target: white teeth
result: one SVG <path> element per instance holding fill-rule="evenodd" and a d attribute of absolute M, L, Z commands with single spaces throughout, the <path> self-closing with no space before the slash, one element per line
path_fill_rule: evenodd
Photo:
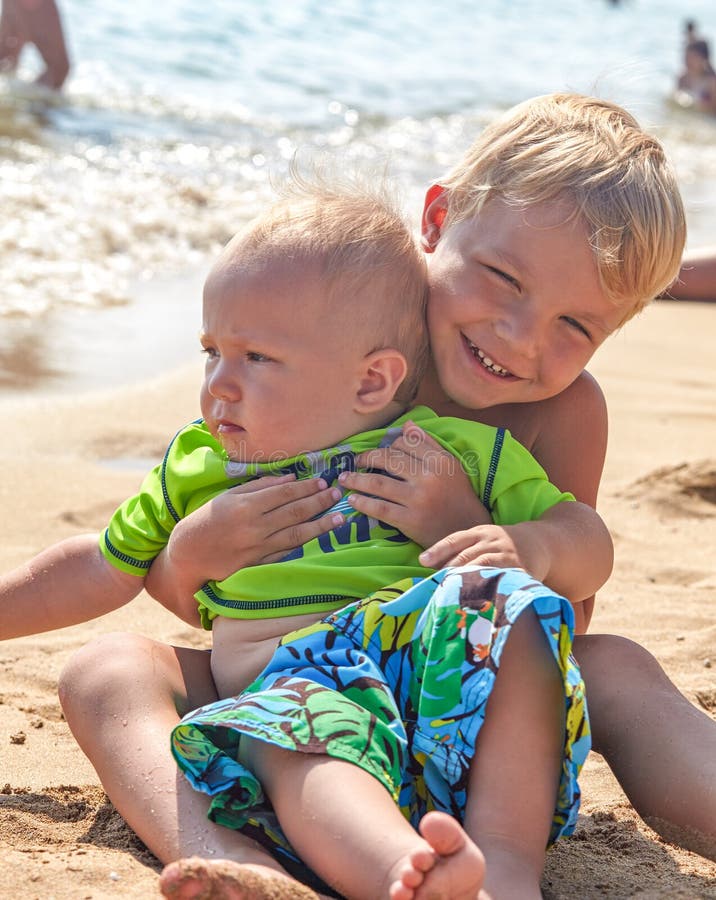
<path fill-rule="evenodd" d="M 504 377 L 510 374 L 509 371 L 493 361 L 478 347 L 468 340 L 468 343 L 473 354 L 479 359 L 483 366 L 494 373 Z"/>

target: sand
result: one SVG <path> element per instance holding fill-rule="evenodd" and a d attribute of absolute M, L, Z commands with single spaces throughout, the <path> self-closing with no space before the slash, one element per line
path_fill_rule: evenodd
<path fill-rule="evenodd" d="M 716 389 L 716 305 L 660 301 L 601 348 L 590 367 L 605 389 L 610 409 L 610 445 L 599 507 L 615 537 L 616 564 L 613 576 L 600 595 L 592 630 L 620 633 L 637 640 L 654 653 L 683 694 L 713 717 L 716 713 Z M 157 896 L 158 863 L 125 826 L 104 796 L 97 777 L 66 728 L 56 694 L 57 676 L 70 654 L 93 636 L 113 629 L 131 630 L 194 645 L 205 640 L 142 595 L 126 608 L 87 624 L 44 635 L 0 643 L 0 898 L 93 898 Z M 117 503 L 137 488 L 143 472 L 160 455 L 174 429 L 197 415 L 198 361 L 136 385 L 46 397 L 37 392 L 0 398 L 5 433 L 0 452 L 0 565 L 7 570 L 58 538 L 101 528 Z M 575 837 L 561 843 L 549 856 L 543 885 L 546 898 L 716 898 L 716 863 L 662 841 L 636 816 L 602 758 L 592 753 L 584 772 L 582 817 Z"/>

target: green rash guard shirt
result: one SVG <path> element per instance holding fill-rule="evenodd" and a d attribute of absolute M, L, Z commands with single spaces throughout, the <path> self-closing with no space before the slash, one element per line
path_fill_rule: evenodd
<path fill-rule="evenodd" d="M 461 466 L 495 523 L 505 525 L 536 519 L 558 502 L 575 500 L 550 483 L 545 472 L 529 452 L 505 430 L 457 418 L 439 417 L 427 407 L 416 407 L 386 427 L 354 435 L 334 447 L 265 463 L 232 462 L 201 419 L 189 424 L 175 435 L 161 463 L 146 476 L 138 494 L 125 501 L 117 510 L 99 541 L 102 553 L 111 564 L 127 573 L 143 576 L 167 542 L 176 523 L 225 490 L 268 474 L 294 473 L 297 478 L 320 477 L 333 486 L 341 472 L 355 470 L 355 457 L 366 450 L 390 446 L 400 435 L 403 424 L 411 419 L 453 455 L 438 464 Z M 358 512 L 348 505 L 345 494 L 330 510 L 342 512 L 347 521 L 290 552 L 279 561 L 241 569 L 224 580 L 208 582 L 195 594 L 205 629 L 217 615 L 235 618 L 269 618 L 332 611 L 406 577 L 426 577 L 434 571 L 418 564 L 421 547 L 392 526 Z"/>

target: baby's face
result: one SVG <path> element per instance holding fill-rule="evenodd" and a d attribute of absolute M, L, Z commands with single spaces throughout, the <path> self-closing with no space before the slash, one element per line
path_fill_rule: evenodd
<path fill-rule="evenodd" d="M 465 408 L 480 409 L 502 404 L 536 401 L 557 395 L 576 379 L 599 345 L 619 326 L 624 309 L 611 301 L 602 288 L 595 259 L 583 223 L 577 218 L 569 218 L 570 208 L 562 203 L 537 203 L 523 209 L 494 198 L 478 214 L 443 229 L 428 256 L 430 291 L 428 318 L 431 346 L 438 378 L 445 393 Z"/>
<path fill-rule="evenodd" d="M 364 351 L 351 344 L 350 322 L 342 323 L 338 314 L 331 315 L 324 288 L 316 273 L 295 262 L 279 262 L 269 270 L 244 268 L 235 260 L 226 260 L 213 269 L 204 288 L 202 343 L 207 359 L 201 395 L 201 411 L 210 431 L 221 443 L 232 461 L 255 462 L 292 457 L 301 453 L 331 446 L 361 429 L 352 405 L 359 386 L 358 365 Z"/>

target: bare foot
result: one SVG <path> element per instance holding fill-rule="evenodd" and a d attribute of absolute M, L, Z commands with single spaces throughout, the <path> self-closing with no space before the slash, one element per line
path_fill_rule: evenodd
<path fill-rule="evenodd" d="M 425 815 L 419 824 L 419 830 L 427 845 L 412 852 L 405 861 L 398 877 L 390 887 L 390 900 L 420 900 L 425 897 L 453 900 L 476 900 L 483 883 L 485 872 L 485 863 L 483 854 L 466 833 L 458 821 L 445 813 L 434 811 Z"/>
<path fill-rule="evenodd" d="M 229 860 L 209 860 L 193 857 L 171 863 L 165 867 L 160 877 L 160 889 L 163 896 L 180 900 L 319 900 L 318 895 L 297 881 L 270 868 L 258 865 L 242 864 Z"/>

